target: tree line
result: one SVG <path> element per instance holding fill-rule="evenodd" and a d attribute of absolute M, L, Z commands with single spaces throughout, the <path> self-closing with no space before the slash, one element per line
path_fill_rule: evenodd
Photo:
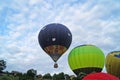
<path fill-rule="evenodd" d="M 64 72 L 61 72 L 57 74 L 56 73 L 52 75 L 49 73 L 43 74 L 45 75 L 39 74 L 37 74 L 37 70 L 31 69 L 30 69 L 25 73 L 20 72 L 16 71 L 12 71 L 10 72 L 6 71 L 2 71 L 6 68 L 6 61 L 2 60 L 0 60 L 0 80 L 82 80 L 81 76 L 77 76 L 77 77 L 74 75 L 65 74 Z"/>

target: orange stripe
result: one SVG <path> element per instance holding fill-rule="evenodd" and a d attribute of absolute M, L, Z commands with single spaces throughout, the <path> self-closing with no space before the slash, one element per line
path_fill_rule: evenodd
<path fill-rule="evenodd" d="M 45 48 L 44 47 L 45 52 L 49 54 L 52 53 L 52 54 L 56 53 L 60 54 L 64 54 L 64 52 L 68 49 L 66 47 L 58 45 L 51 45 L 53 46 L 49 46 Z"/>

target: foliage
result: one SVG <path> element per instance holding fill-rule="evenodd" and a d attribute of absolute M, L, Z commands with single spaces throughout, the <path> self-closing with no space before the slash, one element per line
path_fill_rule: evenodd
<path fill-rule="evenodd" d="M 37 75 L 37 71 L 33 69 L 28 70 L 26 73 L 23 73 L 16 71 L 9 72 L 7 71 L 1 74 L 0 76 L 0 80 L 82 80 L 82 78 L 80 78 L 86 74 L 79 74 L 76 78 L 75 75 L 71 75 L 71 76 L 67 74 L 64 74 L 63 72 L 56 74 L 55 73 L 52 77 L 50 73 L 48 73 L 42 76 L 43 75 Z M 38 77 L 39 76 L 41 77 Z"/>
<path fill-rule="evenodd" d="M 4 74 L 0 76 L 0 80 L 19 80 L 18 77 L 15 77 L 11 75 Z"/>
<path fill-rule="evenodd" d="M 27 71 L 26 78 L 30 80 L 34 80 L 35 77 L 37 73 L 37 71 L 33 69 L 31 69 Z"/>
<path fill-rule="evenodd" d="M 3 71 L 6 67 L 6 62 L 4 60 L 0 60 L 0 73 L 2 73 L 2 69 Z"/>
<path fill-rule="evenodd" d="M 44 79 L 52 79 L 52 75 L 51 77 L 50 73 L 48 73 L 44 75 L 43 78 Z"/>
<path fill-rule="evenodd" d="M 66 80 L 70 80 L 70 76 L 67 74 L 64 75 L 65 79 Z"/>

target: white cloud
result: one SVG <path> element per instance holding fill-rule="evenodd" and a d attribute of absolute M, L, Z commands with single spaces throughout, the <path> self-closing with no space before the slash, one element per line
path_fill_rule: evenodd
<path fill-rule="evenodd" d="M 42 0 L 29 0 L 29 2 L 28 2 L 30 6 L 35 5 L 38 3 L 42 2 Z"/>

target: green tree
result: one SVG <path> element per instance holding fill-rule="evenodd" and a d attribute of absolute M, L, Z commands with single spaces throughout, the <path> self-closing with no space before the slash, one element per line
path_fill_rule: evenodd
<path fill-rule="evenodd" d="M 19 80 L 28 80 L 27 74 L 21 74 L 23 75 L 19 76 Z"/>
<path fill-rule="evenodd" d="M 6 67 L 6 62 L 4 60 L 0 60 L 0 73 L 2 73 L 2 72 Z"/>
<path fill-rule="evenodd" d="M 65 80 L 65 77 L 63 72 L 62 72 L 58 74 L 54 74 L 53 76 L 53 80 Z"/>
<path fill-rule="evenodd" d="M 70 76 L 68 74 L 64 74 L 64 76 L 65 80 L 70 80 Z"/>
<path fill-rule="evenodd" d="M 57 80 L 57 74 L 54 74 L 53 76 L 53 80 Z"/>
<path fill-rule="evenodd" d="M 0 75 L 0 80 L 12 80 L 12 78 L 6 75 L 2 75 L 1 77 Z"/>
<path fill-rule="evenodd" d="M 43 78 L 44 79 L 52 79 L 52 75 L 51 77 L 50 73 L 48 73 L 44 75 Z"/>
<path fill-rule="evenodd" d="M 32 69 L 31 69 L 27 71 L 26 77 L 30 80 L 34 80 L 36 76 L 37 72 L 36 70 Z"/>
<path fill-rule="evenodd" d="M 64 80 L 65 79 L 64 74 L 63 72 L 62 72 L 58 74 L 58 79 L 60 80 Z"/>

